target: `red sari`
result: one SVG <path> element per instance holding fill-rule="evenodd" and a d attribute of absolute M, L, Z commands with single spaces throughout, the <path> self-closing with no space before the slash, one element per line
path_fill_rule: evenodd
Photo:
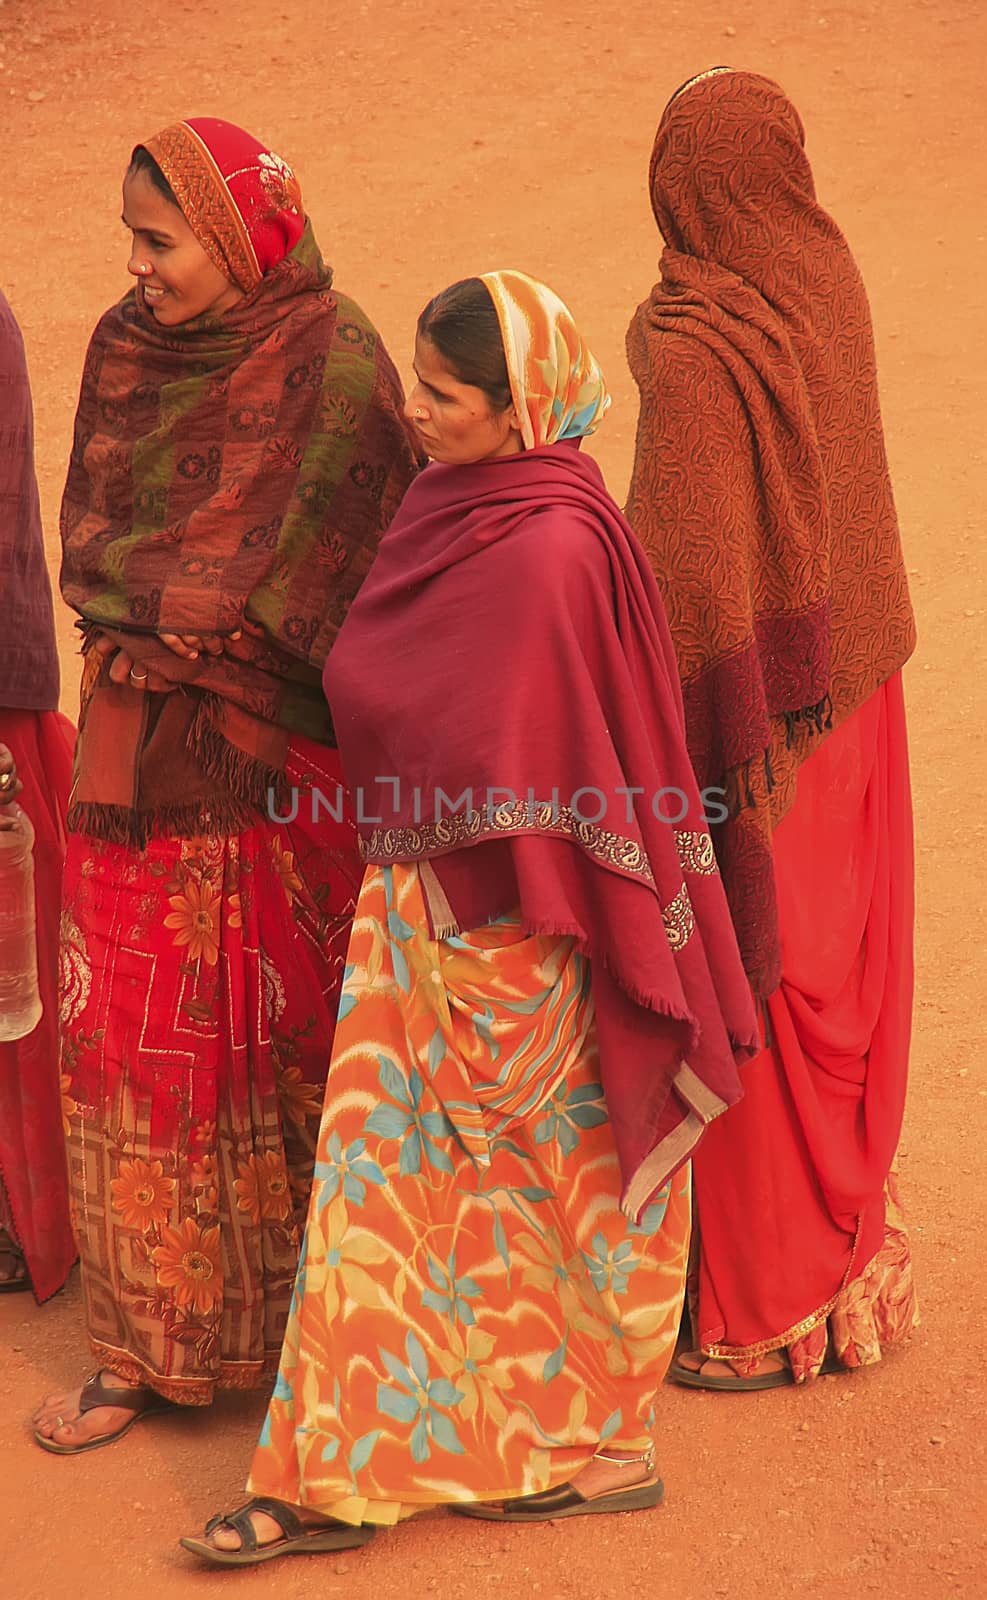
<path fill-rule="evenodd" d="M 58 711 L 0 710 L 0 739 L 11 749 L 24 790 L 18 800 L 35 829 L 34 864 L 39 987 L 44 1012 L 33 1031 L 22 1040 L 0 1044 L 0 1226 L 6 1227 L 22 1250 L 36 1299 L 42 1303 L 61 1288 L 77 1255 L 69 1223 L 67 1177 L 63 1129 L 66 1104 L 59 1094 L 58 1045 L 58 962 L 59 920 L 65 840 L 65 816 L 71 779 L 74 728 Z"/>
<path fill-rule="evenodd" d="M 19 802 L 33 824 L 39 983 L 44 1013 L 34 1030 L 23 1040 L 0 1044 L 0 1226 L 22 1251 L 35 1295 L 42 1302 L 62 1287 L 76 1255 L 69 1225 L 66 1169 L 59 1097 L 57 976 L 59 907 L 74 729 L 58 712 L 59 676 L 50 585 L 46 564 L 34 461 L 32 404 L 22 336 L 6 299 L 0 294 L 0 617 L 0 739 L 12 752 L 23 787 Z"/>
<path fill-rule="evenodd" d="M 893 1198 L 886 1223 L 886 1182 L 901 1128 L 911 1023 L 913 888 L 912 820 L 904 707 L 900 675 L 894 676 L 799 768 L 797 802 L 774 832 L 774 855 L 783 955 L 783 982 L 767 1002 L 770 1042 L 744 1072 L 745 1099 L 711 1127 L 693 1160 L 700 1232 L 697 1333 L 704 1351 L 750 1372 L 766 1352 L 786 1346 L 797 1379 L 818 1372 L 826 1350 L 827 1319 L 834 1354 L 843 1365 L 859 1366 L 912 1329 L 917 1316 L 907 1246 Z"/>
<path fill-rule="evenodd" d="M 91 1347 L 101 1366 L 183 1404 L 208 1404 L 217 1388 L 262 1384 L 278 1357 L 292 1291 L 349 928 L 361 875 L 352 823 L 313 811 L 313 788 L 335 805 L 341 771 L 320 679 L 328 651 L 416 465 L 403 420 L 401 384 L 376 332 L 358 307 L 333 290 L 289 167 L 241 129 L 207 118 L 169 128 L 149 145 L 200 244 L 244 296 L 223 314 L 167 327 L 137 292 L 102 318 L 87 355 L 62 514 L 63 592 L 91 635 L 102 633 L 134 660 L 138 675 L 119 685 L 93 654 L 87 661 L 65 880 L 62 1012 L 71 1181 Z M 178 662 L 158 636 L 182 631 L 224 636 L 223 654 Z M 153 665 L 178 688 L 162 694 L 139 687 Z"/>
<path fill-rule="evenodd" d="M 665 244 L 659 280 L 633 317 L 626 348 L 642 401 L 628 515 L 658 577 L 676 650 L 691 758 L 701 784 L 722 789 L 726 813 L 712 833 L 747 977 L 767 1020 L 766 1046 L 743 1074 L 744 1099 L 710 1130 L 695 1159 L 695 1191 L 701 1239 L 695 1332 L 707 1354 L 731 1360 L 746 1377 L 768 1351 L 787 1347 L 797 1379 L 820 1370 L 829 1331 L 837 1358 L 849 1366 L 873 1359 L 915 1320 L 906 1240 L 886 1196 L 905 1095 L 912 991 L 912 842 L 901 671 L 916 638 L 881 423 L 871 320 L 864 287 L 847 242 L 817 200 L 799 113 L 776 84 L 755 74 L 718 69 L 688 83 L 668 104 L 659 123 L 651 163 L 651 201 Z"/>

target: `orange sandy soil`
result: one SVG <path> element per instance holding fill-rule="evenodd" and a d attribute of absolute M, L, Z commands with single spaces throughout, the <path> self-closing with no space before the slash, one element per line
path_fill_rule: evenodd
<path fill-rule="evenodd" d="M 4 199 L 0 279 L 25 329 L 37 411 L 38 465 L 52 558 L 78 378 L 90 328 L 127 284 L 118 186 L 132 143 L 182 115 L 220 114 L 249 126 L 297 165 L 319 238 L 341 285 L 367 307 L 406 372 L 415 314 L 430 294 L 456 277 L 494 266 L 520 266 L 550 281 L 569 302 L 607 370 L 616 404 L 594 447 L 619 500 L 629 478 L 636 404 L 623 359 L 624 327 L 655 276 L 659 247 L 644 185 L 653 130 L 664 99 L 691 73 L 724 60 L 777 76 L 801 107 L 821 196 L 846 230 L 869 285 L 877 333 L 888 438 L 921 637 L 908 677 L 918 842 L 918 979 L 912 1089 L 901 1164 L 923 1304 L 923 1328 L 881 1368 L 791 1391 L 745 1396 L 662 1392 L 660 1446 L 668 1503 L 660 1513 L 512 1530 L 433 1516 L 404 1526 L 363 1552 L 290 1561 L 238 1575 L 200 1570 L 175 1544 L 217 1508 L 234 1504 L 263 1411 L 262 1398 L 227 1398 L 212 1412 L 144 1424 L 118 1447 L 70 1461 L 45 1456 L 32 1444 L 25 1420 L 39 1394 L 85 1375 L 78 1283 L 42 1311 L 23 1298 L 0 1300 L 0 1594 L 11 1600 L 157 1600 L 224 1593 L 329 1597 L 533 1595 L 599 1600 L 762 1600 L 890 1594 L 897 1600 L 987 1593 L 983 1440 L 983 1191 L 987 1081 L 983 1052 L 983 667 L 974 667 L 984 639 L 984 238 L 982 128 L 987 29 L 979 0 L 662 1 L 506 1 L 336 0 L 197 0 L 0 0 L 0 121 Z M 74 708 L 78 677 L 69 616 L 62 614 L 66 710 Z"/>

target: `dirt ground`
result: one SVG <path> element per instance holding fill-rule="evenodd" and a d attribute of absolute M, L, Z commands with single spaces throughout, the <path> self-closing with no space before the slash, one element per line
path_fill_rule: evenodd
<path fill-rule="evenodd" d="M 174 1542 L 238 1493 L 264 1404 L 230 1397 L 213 1412 L 147 1424 L 114 1449 L 63 1462 L 35 1449 L 24 1422 L 38 1395 L 85 1372 L 77 1283 L 43 1311 L 19 1298 L 0 1301 L 0 1592 L 10 1600 L 167 1600 L 232 1591 L 258 1597 L 534 1595 L 598 1600 L 627 1595 L 688 1600 L 985 1595 L 982 1203 L 987 1102 L 983 1012 L 983 730 L 985 359 L 982 109 L 987 27 L 979 0 L 759 0 L 626 0 L 611 6 L 580 0 L 348 0 L 165 0 L 0 0 L 0 116 L 4 197 L 0 279 L 25 329 L 36 403 L 39 471 L 52 558 L 78 378 L 90 328 L 127 284 L 118 186 L 132 144 L 182 115 L 217 114 L 250 126 L 297 166 L 319 238 L 341 286 L 366 306 L 406 373 L 415 315 L 429 295 L 458 276 L 513 265 L 545 278 L 568 300 L 605 367 L 616 403 L 593 447 L 619 500 L 628 481 L 636 405 L 623 358 L 624 327 L 655 276 L 659 245 L 645 193 L 650 141 L 663 101 L 690 74 L 723 60 L 778 77 L 803 112 L 820 195 L 843 225 L 861 263 L 874 310 L 888 439 L 921 635 L 907 678 L 913 752 L 919 893 L 918 978 L 912 1088 L 901 1163 L 923 1304 L 923 1326 L 909 1346 L 877 1369 L 795 1391 L 742 1396 L 663 1391 L 661 1459 L 669 1500 L 660 1514 L 512 1530 L 436 1516 L 403 1527 L 364 1552 L 282 1563 L 235 1576 L 196 1568 Z M 78 677 L 70 618 L 62 613 L 66 710 L 74 710 Z"/>

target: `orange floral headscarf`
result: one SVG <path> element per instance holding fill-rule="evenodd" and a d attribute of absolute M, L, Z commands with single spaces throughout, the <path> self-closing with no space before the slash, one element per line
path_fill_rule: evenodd
<path fill-rule="evenodd" d="M 611 403 L 600 366 L 584 343 L 564 302 L 549 287 L 516 270 L 481 275 L 495 305 L 502 333 L 513 400 L 521 422 L 524 447 L 530 449 L 592 434 Z"/>

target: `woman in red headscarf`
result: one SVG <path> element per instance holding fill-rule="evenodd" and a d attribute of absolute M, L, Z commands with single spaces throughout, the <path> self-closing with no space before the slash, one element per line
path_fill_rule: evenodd
<path fill-rule="evenodd" d="M 395 370 L 367 316 L 331 286 L 290 167 L 250 136 L 225 122 L 203 119 L 174 125 L 135 151 L 122 188 L 136 288 L 100 320 L 87 356 L 62 515 L 64 596 L 80 615 L 87 656 L 78 758 L 71 803 L 62 938 L 63 1075 L 70 1106 L 69 1157 L 91 1347 L 100 1368 L 81 1390 L 46 1401 L 35 1416 L 37 1442 L 61 1454 L 114 1441 L 139 1417 L 168 1403 L 207 1405 L 217 1388 L 262 1385 L 277 1359 L 291 1292 L 358 870 L 352 827 L 342 819 L 339 764 L 320 677 L 335 636 L 417 465 Z"/>
<path fill-rule="evenodd" d="M 76 1255 L 70 1228 L 59 1087 L 57 975 L 59 907 L 74 729 L 58 711 L 59 675 L 50 584 L 46 565 L 34 460 L 32 404 L 22 336 L 6 299 L 0 294 L 0 613 L 0 830 L 12 825 L 5 807 L 17 797 L 33 827 L 39 989 L 44 1009 L 40 1020 L 26 1038 L 0 1043 L 0 1294 L 31 1288 L 40 1303 L 62 1287 Z"/>
<path fill-rule="evenodd" d="M 700 1242 L 693 1350 L 672 1366 L 678 1382 L 713 1388 L 763 1388 L 814 1377 L 825 1361 L 847 1367 L 876 1361 L 916 1320 L 910 1265 L 891 1172 L 903 1111 L 911 1019 L 913 914 L 911 810 L 901 668 L 914 647 L 914 628 L 881 427 L 870 316 L 858 270 L 839 229 L 817 202 L 799 115 L 775 83 L 721 67 L 692 80 L 669 102 L 658 129 L 651 166 L 652 203 L 665 242 L 660 280 L 631 322 L 627 348 L 642 405 L 628 515 L 659 579 L 678 656 L 690 750 L 700 784 L 721 787 L 725 803 L 716 849 L 748 978 L 762 1005 L 765 1048 L 746 1071 L 744 1101 L 711 1128 L 693 1163 Z"/>

